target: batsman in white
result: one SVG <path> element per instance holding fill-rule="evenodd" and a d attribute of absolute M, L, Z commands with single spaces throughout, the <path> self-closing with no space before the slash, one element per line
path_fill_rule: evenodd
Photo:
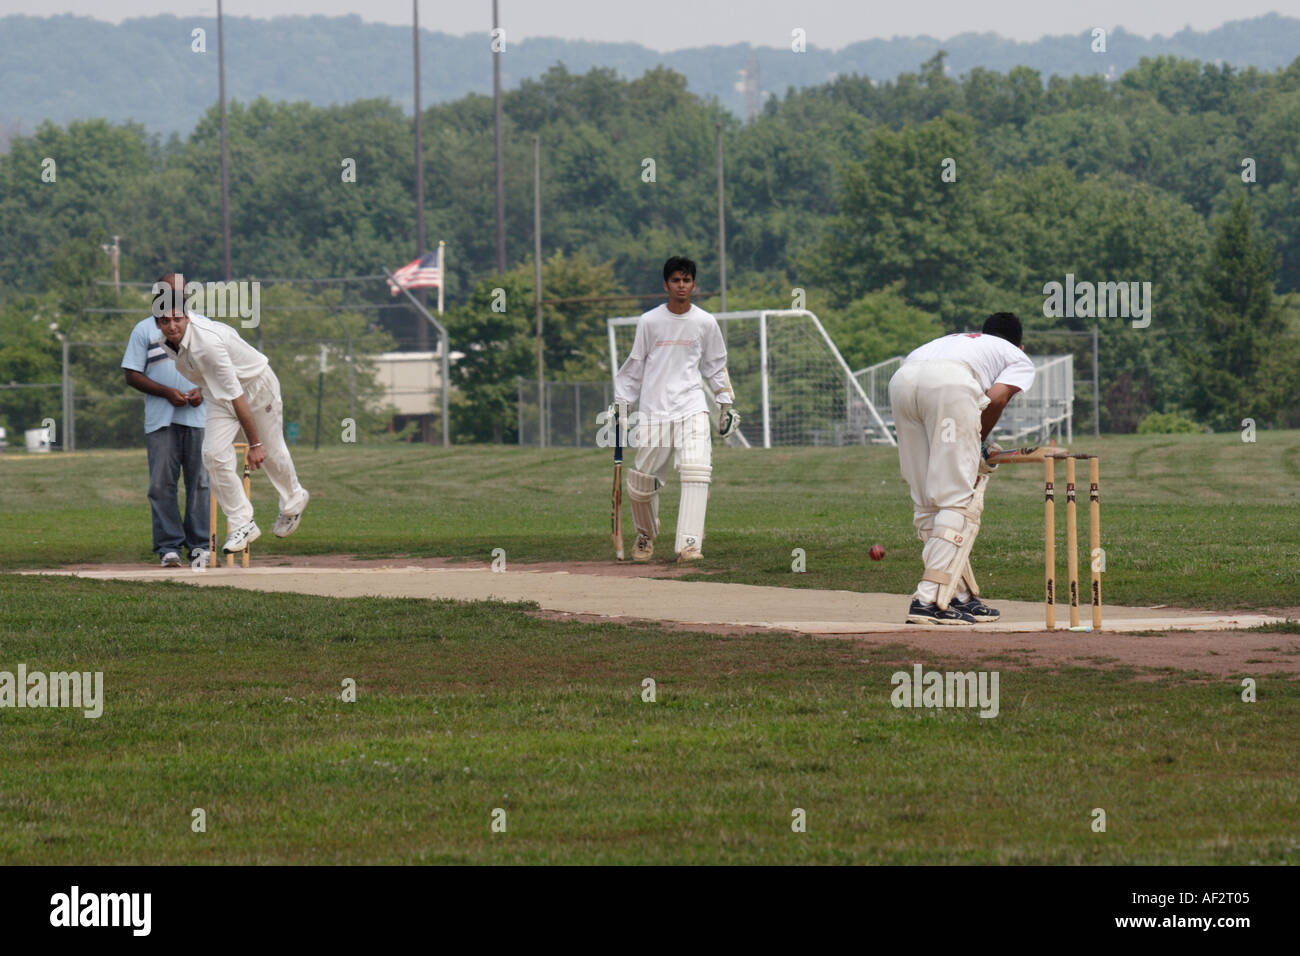
<path fill-rule="evenodd" d="M 154 318 L 163 336 L 163 347 L 184 376 L 201 387 L 208 411 L 202 455 L 209 477 L 211 494 L 217 498 L 232 530 L 222 549 L 227 553 L 241 552 L 262 534 L 253 519 L 253 506 L 244 492 L 233 445 L 241 428 L 248 444 L 247 462 L 254 471 L 262 464 L 279 497 L 280 511 L 272 530 L 277 537 L 287 537 L 296 530 L 310 494 L 302 487 L 283 437 L 283 413 L 280 385 L 265 355 L 244 341 L 233 327 L 189 312 L 184 307 L 184 279 L 170 272 L 154 284 Z"/>
<path fill-rule="evenodd" d="M 680 563 L 701 560 L 709 486 L 712 474 L 710 424 L 705 388 L 706 382 L 720 408 L 718 432 L 725 439 L 738 428 L 739 418 L 733 409 L 734 398 L 726 368 L 727 352 L 716 318 L 691 303 L 696 286 L 696 264 L 686 257 L 673 256 L 662 267 L 668 302 L 641 315 L 632 347 L 615 380 L 615 404 L 639 404 L 640 422 L 630 433 L 629 446 L 637 446 L 634 468 L 628 472 L 627 490 L 637 534 L 632 558 L 641 563 L 651 559 L 659 527 L 658 491 L 667 479 L 670 463 L 674 463 L 682 486 L 674 549 Z"/>
<path fill-rule="evenodd" d="M 1021 322 L 1014 313 L 1000 312 L 987 317 L 981 333 L 956 333 L 929 342 L 910 353 L 890 381 L 889 390 L 896 431 L 901 472 L 910 487 L 917 535 L 925 542 L 922 554 L 925 570 L 915 592 L 906 619 L 908 623 L 961 626 L 997 620 L 1000 613 L 981 602 L 969 558 L 980 527 L 986 484 L 992 467 L 984 460 L 999 448 L 986 442 L 1010 398 L 1031 387 L 1036 373 L 1032 362 L 1023 352 Z"/>

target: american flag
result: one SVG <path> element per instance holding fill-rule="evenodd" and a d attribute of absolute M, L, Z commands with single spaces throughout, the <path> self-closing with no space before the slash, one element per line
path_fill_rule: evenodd
<path fill-rule="evenodd" d="M 441 287 L 441 273 L 438 253 L 429 252 L 399 269 L 392 275 L 396 282 L 388 280 L 391 295 L 397 296 L 402 288 L 411 289 L 429 287 Z"/>

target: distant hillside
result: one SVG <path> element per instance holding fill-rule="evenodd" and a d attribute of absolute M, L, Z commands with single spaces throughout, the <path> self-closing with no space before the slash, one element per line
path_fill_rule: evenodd
<path fill-rule="evenodd" d="M 979 66 L 1001 72 L 1022 64 L 1048 75 L 1123 73 L 1145 56 L 1167 54 L 1266 70 L 1288 65 L 1300 50 L 1300 19 L 1272 14 L 1203 32 L 1185 30 L 1168 37 L 1143 38 L 1116 28 L 1109 36 L 1107 54 L 1092 54 L 1089 34 L 1048 37 L 1026 44 L 990 34 L 965 33 L 942 41 L 928 36 L 859 42 L 837 52 L 811 47 L 806 53 L 742 44 L 691 49 L 662 54 L 636 44 L 599 43 L 545 38 L 509 44 L 502 66 L 506 87 L 539 76 L 558 61 L 577 74 L 601 65 L 632 78 L 661 63 L 687 76 L 691 91 L 718 101 L 738 116 L 746 114 L 746 97 L 736 89 L 739 73 L 753 59 L 758 65 L 760 90 L 783 95 L 787 88 L 820 84 L 835 74 L 861 73 L 881 82 L 914 69 L 941 48 L 949 52 L 948 64 L 955 75 Z M 0 151 L 14 132 L 29 133 L 42 121 L 95 117 L 116 121 L 134 120 L 159 133 L 188 132 L 217 97 L 215 20 L 161 16 L 126 20 L 120 25 L 69 15 L 53 17 L 0 17 Z M 364 23 L 358 16 L 272 18 L 226 17 L 228 96 L 245 101 L 257 96 L 326 105 L 384 96 L 411 110 L 410 28 Z M 491 64 L 487 33 L 461 37 L 426 31 L 422 43 L 423 98 L 428 104 L 491 92 Z M 191 53 L 191 30 L 206 28 L 208 53 Z"/>

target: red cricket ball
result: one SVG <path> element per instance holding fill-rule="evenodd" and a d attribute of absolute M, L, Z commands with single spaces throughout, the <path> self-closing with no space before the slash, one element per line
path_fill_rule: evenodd
<path fill-rule="evenodd" d="M 870 558 L 874 561 L 879 561 L 883 559 L 885 555 L 883 547 L 877 544 L 872 547 L 869 552 Z"/>

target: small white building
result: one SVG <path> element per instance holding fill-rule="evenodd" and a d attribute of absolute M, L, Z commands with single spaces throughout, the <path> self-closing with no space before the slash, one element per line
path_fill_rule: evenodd
<path fill-rule="evenodd" d="M 381 404 L 390 404 L 398 410 L 389 426 L 392 431 L 401 431 L 412 419 L 420 422 L 420 442 L 434 442 L 434 424 L 441 411 L 441 360 L 438 352 L 387 352 L 374 356 L 375 379 L 384 390 L 380 400 Z M 452 351 L 451 360 L 455 360 L 458 354 Z"/>
<path fill-rule="evenodd" d="M 374 357 L 376 381 L 385 389 L 380 402 L 395 406 L 399 416 L 433 415 L 439 413 L 441 380 L 439 355 L 435 352 L 387 352 Z"/>

